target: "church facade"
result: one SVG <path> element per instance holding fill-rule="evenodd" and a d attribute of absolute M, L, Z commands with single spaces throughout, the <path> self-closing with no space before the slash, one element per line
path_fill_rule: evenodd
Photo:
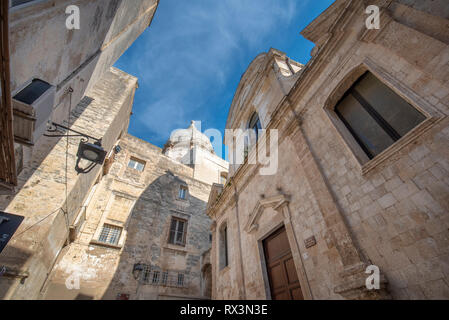
<path fill-rule="evenodd" d="M 449 299 L 449 84 L 449 41 L 447 7 L 442 2 L 404 1 L 370 1 L 380 8 L 380 29 L 367 29 L 366 1 L 337 1 L 302 31 L 302 35 L 316 44 L 310 61 L 304 66 L 292 61 L 283 53 L 273 49 L 256 57 L 243 75 L 230 109 L 226 128 L 231 129 L 225 139 L 231 151 L 229 180 L 225 187 L 214 185 L 208 205 L 208 213 L 214 221 L 211 257 L 213 272 L 213 299 Z M 278 162 L 275 174 L 261 174 L 265 165 L 257 161 L 259 145 L 267 145 L 278 135 L 277 147 Z M 236 129 L 254 131 L 242 164 L 231 163 L 240 150 L 233 150 L 239 137 Z M 379 282 L 366 282 L 372 274 Z"/>

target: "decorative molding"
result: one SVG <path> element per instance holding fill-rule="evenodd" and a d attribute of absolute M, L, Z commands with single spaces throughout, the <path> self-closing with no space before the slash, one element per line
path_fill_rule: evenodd
<path fill-rule="evenodd" d="M 177 209 L 170 209 L 171 213 L 176 217 L 183 218 L 189 220 L 191 218 L 192 214 L 189 212 L 185 211 L 181 211 Z"/>
<path fill-rule="evenodd" d="M 272 208 L 277 211 L 281 210 L 282 208 L 290 202 L 290 197 L 283 195 L 279 195 L 267 199 L 259 200 L 249 217 L 244 229 L 246 232 L 250 233 L 254 231 L 258 230 L 259 226 L 258 222 L 264 210 L 268 208 Z"/>

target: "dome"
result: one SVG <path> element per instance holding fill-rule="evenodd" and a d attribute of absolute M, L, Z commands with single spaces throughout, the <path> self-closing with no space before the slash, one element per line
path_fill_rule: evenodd
<path fill-rule="evenodd" d="M 192 164 L 192 159 L 191 150 L 194 148 L 200 148 L 208 151 L 214 154 L 214 150 L 211 143 L 209 138 L 196 128 L 194 121 L 192 121 L 190 126 L 186 129 L 180 129 L 173 132 L 170 138 L 165 145 L 163 151 L 165 155 L 175 160 L 185 164 Z"/>

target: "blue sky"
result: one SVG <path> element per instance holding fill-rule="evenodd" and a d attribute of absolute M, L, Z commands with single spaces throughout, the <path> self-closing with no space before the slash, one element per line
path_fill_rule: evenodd
<path fill-rule="evenodd" d="M 154 144 L 160 147 L 164 145 L 173 130 L 188 127 L 191 120 L 201 121 L 202 131 L 210 128 L 214 128 L 224 132 L 229 108 L 241 77 L 250 63 L 259 53 L 266 52 L 272 47 L 287 53 L 290 58 L 305 64 L 310 58 L 310 52 L 314 45 L 298 33 L 335 1 L 333 0 L 161 0 L 151 25 L 124 54 L 117 62 L 115 66 L 139 78 L 139 88 L 136 92 L 129 133 Z"/>

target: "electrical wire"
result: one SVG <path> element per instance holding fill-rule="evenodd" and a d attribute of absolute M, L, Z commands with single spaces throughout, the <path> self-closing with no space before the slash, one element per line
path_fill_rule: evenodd
<path fill-rule="evenodd" d="M 16 235 L 15 237 L 18 237 L 25 233 L 48 218 L 62 209 L 60 208 L 57 209 L 46 216 L 37 222 L 32 225 L 22 232 Z"/>
<path fill-rule="evenodd" d="M 30 230 L 42 222 L 61 210 L 63 211 L 66 218 L 67 229 L 68 228 L 69 230 L 70 224 L 69 226 L 68 213 L 68 157 L 69 139 L 67 138 L 66 150 L 66 154 L 65 177 L 65 182 L 66 204 L 66 208 L 65 213 L 62 209 L 62 207 L 60 207 L 54 211 L 44 217 L 40 220 L 29 227 L 22 232 L 14 236 L 18 237 L 22 235 Z M 68 122 L 69 126 L 70 124 L 70 118 L 72 106 L 72 94 L 73 90 L 71 87 L 67 90 L 70 95 Z M 70 137 L 69 132 L 70 131 L 67 131 L 67 135 L 65 135 L 62 137 Z"/>

